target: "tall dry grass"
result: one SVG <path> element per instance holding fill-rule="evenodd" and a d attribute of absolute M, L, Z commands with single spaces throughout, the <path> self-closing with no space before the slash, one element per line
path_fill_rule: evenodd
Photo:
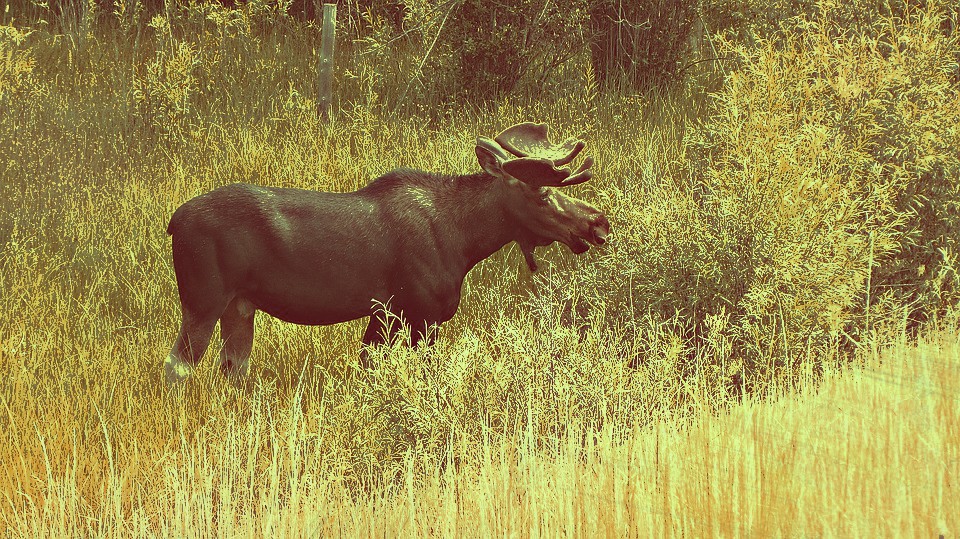
<path fill-rule="evenodd" d="M 754 536 L 952 536 L 960 525 L 960 445 L 960 374 L 960 344 L 953 330 L 921 340 L 916 347 L 903 342 L 882 351 L 875 350 L 856 367 L 828 371 L 819 387 L 770 399 L 748 399 L 718 415 L 706 401 L 686 418 L 659 413 L 647 424 L 582 431 L 576 426 L 544 445 L 531 430 L 513 429 L 506 439 L 473 444 L 453 435 L 440 466 L 427 454 L 412 449 L 401 458 L 398 477 L 383 478 L 358 492 L 341 469 L 328 467 L 316 443 L 318 432 L 299 391 L 287 402 L 262 386 L 244 397 L 249 404 L 241 411 L 219 417 L 216 425 L 189 436 L 193 426 L 176 417 L 168 453 L 154 463 L 121 463 L 109 459 L 92 492 L 85 493 L 82 447 L 58 462 L 46 450 L 41 492 L 8 494 L 4 517 L 9 532 L 18 536 L 96 536 L 177 537 L 242 536 L 287 537 L 345 536 L 542 537 Z M 118 430 L 99 418 L 107 458 L 130 451 L 130 442 L 113 437 Z M 154 467 L 150 486 L 138 482 L 138 465 Z"/>
<path fill-rule="evenodd" d="M 824 177 L 796 174 L 825 153 L 800 154 L 782 170 L 773 158 L 750 170 L 780 181 L 746 191 L 755 177 L 728 165 L 734 155 L 760 156 L 772 139 L 789 148 L 796 119 L 787 99 L 762 114 L 781 119 L 762 129 L 729 112 L 781 81 L 761 69 L 788 58 L 817 59 L 800 38 L 793 58 L 774 46 L 744 51 L 740 67 L 711 99 L 697 81 L 666 95 L 610 95 L 599 92 L 584 57 L 565 68 L 567 92 L 537 100 L 517 96 L 491 109 L 439 102 L 419 103 L 416 116 L 391 114 L 408 96 L 401 66 L 420 58 L 401 50 L 373 51 L 374 41 L 343 47 L 340 111 L 329 125 L 317 122 L 313 105 L 316 29 L 280 19 L 260 2 L 239 12 L 199 5 L 136 25 L 127 17 L 105 31 L 80 20 L 58 32 L 14 24 L 0 27 L 0 367 L 0 508 L 0 525 L 15 535 L 255 535 L 505 533 L 552 535 L 553 530 L 643 533 L 657 529 L 694 535 L 699 522 L 720 533 L 843 534 L 850 530 L 955 532 L 956 447 L 955 348 L 947 339 L 936 361 L 933 345 L 894 354 L 879 368 L 906 375 L 906 381 L 841 402 L 874 402 L 876 411 L 918 401 L 917 415 L 891 414 L 875 425 L 852 424 L 815 399 L 845 382 L 825 380 L 819 395 L 811 382 L 850 359 L 849 337 L 864 354 L 906 325 L 885 311 L 891 323 L 863 331 L 874 261 L 853 218 L 831 221 L 830 247 L 857 246 L 833 264 L 829 252 L 805 258 L 794 236 L 823 201 L 813 196 L 791 213 L 765 199 L 777 185 L 792 190 L 799 181 L 853 181 L 840 165 Z M 176 206 L 195 195 L 232 181 L 347 191 L 398 165 L 447 172 L 473 171 L 473 138 L 531 118 L 549 122 L 560 136 L 584 135 L 597 162 L 598 178 L 570 191 L 607 211 L 616 235 L 606 251 L 575 257 L 556 247 L 542 252 L 543 272 L 532 277 L 510 247 L 474 269 L 464 287 L 464 302 L 432 350 L 383 350 L 374 373 L 355 370 L 362 322 L 307 329 L 259 316 L 250 379 L 241 387 L 226 386 L 208 360 L 179 392 L 164 386 L 160 366 L 180 323 L 165 225 Z M 936 76 L 916 80 L 920 100 L 901 103 L 895 126 L 945 125 L 956 109 L 949 62 L 920 64 Z M 908 59 L 933 51 L 958 59 L 956 41 L 918 17 L 897 27 L 922 45 Z M 919 137 L 919 145 L 945 144 L 939 179 L 954 178 L 956 125 L 938 139 Z M 952 297 L 949 285 L 924 296 L 933 314 L 945 313 Z M 906 234 L 914 244 L 949 261 L 952 245 Z M 737 404 L 743 395 L 776 395 L 799 390 L 775 404 Z M 841 68 L 856 60 L 861 49 L 825 49 Z M 943 390 L 921 398 L 911 383 L 929 378 Z M 857 212 L 865 199 L 838 197 L 833 207 Z M 916 472 L 891 490 L 900 464 Z M 821 87 L 815 103 L 835 104 L 837 95 Z M 804 486 L 813 467 L 822 490 Z M 909 452 L 928 451 L 928 460 L 909 461 Z M 803 79 L 807 64 L 795 61 L 793 74 Z M 377 62 L 399 62 L 380 75 Z M 869 507 L 887 510 L 878 524 Z M 900 140 L 895 130 L 875 144 Z M 822 76 L 836 83 L 843 69 Z M 883 53 L 870 68 L 882 72 Z M 930 484 L 943 491 L 928 499 Z"/>

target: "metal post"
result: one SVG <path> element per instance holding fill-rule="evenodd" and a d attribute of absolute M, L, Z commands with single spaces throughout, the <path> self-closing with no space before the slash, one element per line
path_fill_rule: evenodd
<path fill-rule="evenodd" d="M 337 3 L 323 3 L 323 13 L 319 75 L 318 79 L 319 83 L 318 114 L 324 119 L 329 119 L 332 97 L 334 53 L 336 15 Z"/>

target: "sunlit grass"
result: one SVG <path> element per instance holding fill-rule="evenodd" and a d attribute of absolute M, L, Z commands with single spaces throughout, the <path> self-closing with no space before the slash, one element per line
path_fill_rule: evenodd
<path fill-rule="evenodd" d="M 43 487 L 30 496 L 22 487 L 8 497 L 4 523 L 16 534 L 30 536 L 132 535 L 137 537 L 235 535 L 306 537 L 334 535 L 551 537 L 559 535 L 623 537 L 711 535 L 772 536 L 949 536 L 960 524 L 960 448 L 956 442 L 960 433 L 960 347 L 953 331 L 922 340 L 916 348 L 904 343 L 873 354 L 852 369 L 827 372 L 819 387 L 769 400 L 747 400 L 718 415 L 705 403 L 686 418 L 657 413 L 647 424 L 581 431 L 576 425 L 546 444 L 530 429 L 512 428 L 505 439 L 474 444 L 454 434 L 443 446 L 439 464 L 427 453 L 411 449 L 398 462 L 397 476 L 368 478 L 367 487 L 356 490 L 343 462 L 332 459 L 322 450 L 323 417 L 305 409 L 307 396 L 298 390 L 288 397 L 262 383 L 239 399 L 221 394 L 204 429 L 174 410 L 165 454 L 152 461 L 109 460 L 137 453 L 137 440 L 149 445 L 149 437 L 122 440 L 123 423 L 99 420 L 98 448 L 108 460 L 89 478 L 82 454 L 92 448 L 76 445 L 74 451 L 58 457 L 50 448 L 57 440 L 49 435 L 38 458 L 49 463 L 32 479 Z M 172 398 L 179 407 L 189 404 L 191 398 Z"/>

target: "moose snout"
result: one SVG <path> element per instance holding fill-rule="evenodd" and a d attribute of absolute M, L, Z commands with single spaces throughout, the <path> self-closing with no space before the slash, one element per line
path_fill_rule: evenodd
<path fill-rule="evenodd" d="M 605 216 L 601 215 L 596 219 L 591 228 L 592 236 L 591 241 L 594 245 L 599 246 L 606 244 L 606 239 L 610 232 L 610 226 L 608 221 Z"/>
<path fill-rule="evenodd" d="M 601 230 L 595 230 L 594 232 L 593 243 L 598 246 L 602 246 L 606 241 L 606 237 L 607 233 Z"/>
<path fill-rule="evenodd" d="M 589 249 L 591 245 L 600 247 L 605 244 L 610 231 L 609 223 L 605 216 L 599 214 L 594 219 L 586 221 L 587 227 L 580 232 L 573 234 L 567 244 L 575 254 L 581 254 Z"/>

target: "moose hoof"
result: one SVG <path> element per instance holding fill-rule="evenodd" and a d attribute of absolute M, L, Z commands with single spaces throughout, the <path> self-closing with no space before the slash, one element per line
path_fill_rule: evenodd
<path fill-rule="evenodd" d="M 193 372 L 193 367 L 187 363 L 171 355 L 166 358 L 164 362 L 164 370 L 167 383 L 171 384 L 175 384 L 183 381 L 191 376 Z"/>

